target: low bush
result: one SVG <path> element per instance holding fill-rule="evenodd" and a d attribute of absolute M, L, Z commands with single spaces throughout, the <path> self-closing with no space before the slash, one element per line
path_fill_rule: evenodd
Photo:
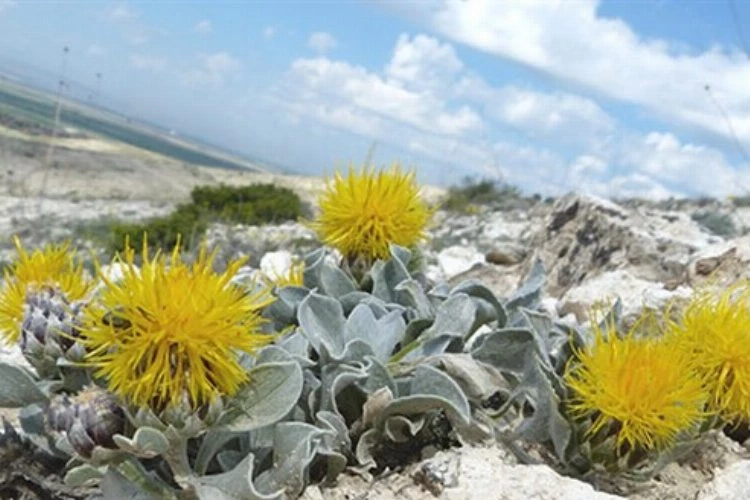
<path fill-rule="evenodd" d="M 131 223 L 115 222 L 110 227 L 110 236 L 107 245 L 110 252 L 121 252 L 125 247 L 125 242 L 128 238 L 134 248 L 142 248 L 144 234 L 148 235 L 149 246 L 156 248 L 172 248 L 180 238 L 187 251 L 199 243 L 209 224 L 213 222 L 223 222 L 235 224 L 258 225 L 296 219 L 304 214 L 303 206 L 299 196 L 290 189 L 267 184 L 256 184 L 247 186 L 198 186 L 192 190 L 190 203 L 180 205 L 169 215 L 148 220 L 141 223 Z"/>

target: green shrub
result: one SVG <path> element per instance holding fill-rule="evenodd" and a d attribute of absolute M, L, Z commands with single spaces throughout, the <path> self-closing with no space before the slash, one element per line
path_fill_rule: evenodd
<path fill-rule="evenodd" d="M 180 238 L 186 250 L 193 248 L 201 239 L 210 222 L 221 222 L 250 225 L 258 225 L 296 219 L 303 214 L 302 201 L 293 191 L 270 184 L 234 187 L 224 185 L 216 186 L 197 186 L 191 193 L 191 203 L 180 205 L 169 215 L 148 220 L 142 223 L 126 223 L 118 222 L 111 225 L 111 236 L 107 246 L 112 253 L 124 250 L 126 238 L 129 238 L 132 247 L 138 248 L 142 247 L 144 234 L 148 235 L 149 246 L 153 248 L 171 249 Z"/>
<path fill-rule="evenodd" d="M 470 177 L 466 177 L 460 186 L 452 186 L 442 204 L 442 208 L 446 210 L 464 213 L 471 213 L 476 211 L 479 206 L 490 205 L 499 208 L 511 208 L 526 200 L 517 187 L 489 179 L 476 180 Z"/>
<path fill-rule="evenodd" d="M 737 229 L 730 215 L 715 210 L 695 211 L 690 218 L 695 221 L 715 235 L 725 237 L 734 237 L 737 233 Z"/>

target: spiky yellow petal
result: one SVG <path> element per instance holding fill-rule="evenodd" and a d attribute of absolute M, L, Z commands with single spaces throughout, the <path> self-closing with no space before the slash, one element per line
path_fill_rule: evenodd
<path fill-rule="evenodd" d="M 675 338 L 677 344 L 692 357 L 695 369 L 705 374 L 710 383 L 711 398 L 710 402 L 711 408 L 728 420 L 750 422 L 750 283 L 741 282 L 719 292 L 708 289 L 698 290 L 692 297 L 674 322 L 670 323 L 668 330 Z"/>
<path fill-rule="evenodd" d="M 337 249 L 349 258 L 362 257 L 369 261 L 389 257 L 389 245 L 394 244 L 407 247 L 417 243 L 425 237 L 425 229 L 432 212 L 421 199 L 414 172 L 403 173 L 399 165 L 378 172 L 365 166 L 358 174 L 351 165 L 347 177 L 337 173 L 332 183 L 329 183 L 319 202 L 321 214 L 311 225 L 324 243 Z"/>
<path fill-rule="evenodd" d="M 680 433 L 695 427 L 705 416 L 704 408 L 708 397 L 704 380 L 692 368 L 690 357 L 685 353 L 675 349 L 674 345 L 665 338 L 637 338 L 632 331 L 621 337 L 616 335 L 614 328 L 602 329 L 595 327 L 593 343 L 576 353 L 566 372 L 565 380 L 573 395 L 568 407 L 574 416 L 595 418 L 587 435 L 593 435 L 604 429 L 615 429 L 617 433 L 616 447 L 630 449 L 663 449 L 672 445 Z"/>
<path fill-rule="evenodd" d="M 18 255 L 15 261 L 4 271 L 4 282 L 0 297 L 0 334 L 7 341 L 12 343 L 17 342 L 20 335 L 20 327 L 24 314 L 24 307 L 27 293 L 47 287 L 55 288 L 64 293 L 69 302 L 82 299 L 92 290 L 94 283 L 86 277 L 82 263 L 76 259 L 76 253 L 70 249 L 69 241 L 57 245 L 49 244 L 30 253 L 23 249 L 19 238 L 15 237 L 14 241 Z"/>
<path fill-rule="evenodd" d="M 268 291 L 251 294 L 230 282 L 244 260 L 232 261 L 224 273 L 213 272 L 212 265 L 215 253 L 209 255 L 204 246 L 191 266 L 183 262 L 176 246 L 169 262 L 159 253 L 150 259 L 147 244 L 144 240 L 142 264 L 137 268 L 134 263 L 134 252 L 129 249 L 121 260 L 124 275 L 114 283 L 101 276 L 106 283 L 97 301 L 84 312 L 81 340 L 89 352 L 85 361 L 97 369 L 96 374 L 105 379 L 110 390 L 137 406 L 158 409 L 177 404 L 187 396 L 193 408 L 209 402 L 219 395 L 233 395 L 248 378 L 238 358 L 240 352 L 250 353 L 271 341 L 272 336 L 261 334 L 259 329 L 263 321 L 258 311 L 273 300 Z"/>

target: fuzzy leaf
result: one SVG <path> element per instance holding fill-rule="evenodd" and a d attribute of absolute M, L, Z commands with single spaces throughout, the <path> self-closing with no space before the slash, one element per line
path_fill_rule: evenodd
<path fill-rule="evenodd" d="M 360 339 L 370 346 L 376 358 L 382 362 L 387 361 L 396 346 L 403 338 L 406 326 L 400 313 L 396 311 L 387 314 L 377 320 L 369 306 L 360 304 L 353 310 L 346 323 L 345 330 L 347 341 L 351 339 Z"/>
<path fill-rule="evenodd" d="M 354 291 L 349 293 L 338 298 L 342 307 L 345 316 L 349 316 L 356 306 L 373 297 L 369 293 L 361 291 Z"/>
<path fill-rule="evenodd" d="M 386 302 L 398 302 L 396 299 L 397 292 L 395 290 L 398 284 L 411 278 L 406 265 L 402 259 L 406 258 L 406 254 L 411 255 L 407 249 L 391 247 L 392 258 L 386 261 L 376 261 L 371 270 L 370 275 L 373 282 L 372 295 Z"/>
<path fill-rule="evenodd" d="M 471 418 L 471 411 L 469 403 L 461 389 L 450 377 L 439 370 L 428 365 L 419 365 L 415 370 L 408 383 L 408 394 L 393 400 L 383 411 L 379 420 L 379 426 L 383 423 L 385 419 L 393 415 L 419 415 L 434 409 L 443 409 L 452 421 L 464 425 L 469 425 Z"/>
<path fill-rule="evenodd" d="M 508 319 L 508 314 L 505 308 L 496 297 L 491 290 L 476 280 L 467 280 L 459 284 L 451 290 L 450 295 L 462 293 L 474 298 L 479 303 L 476 322 L 472 329 L 478 328 L 482 324 L 497 320 L 499 327 L 504 327 Z"/>
<path fill-rule="evenodd" d="M 312 292 L 301 304 L 298 313 L 298 318 L 302 333 L 309 341 L 315 350 L 320 353 L 323 347 L 331 354 L 335 356 L 340 354 L 344 347 L 345 320 L 341 304 L 335 299 Z"/>
<path fill-rule="evenodd" d="M 78 487 L 86 485 L 90 481 L 97 482 L 105 475 L 100 469 L 89 464 L 83 464 L 78 466 L 74 467 L 67 471 L 64 478 L 64 482 L 67 486 L 74 487 Z"/>
<path fill-rule="evenodd" d="M 527 356 L 535 351 L 535 338 L 533 332 L 527 329 L 513 328 L 504 328 L 492 332 L 479 339 L 471 354 L 478 360 L 489 364 L 502 372 L 509 372 L 520 376 L 525 369 Z"/>
<path fill-rule="evenodd" d="M 49 400 L 47 397 L 37 386 L 31 375 L 23 368 L 17 365 L 0 361 L 0 407 L 7 408 L 19 408 L 36 403 L 43 403 Z"/>
<path fill-rule="evenodd" d="M 534 262 L 522 285 L 510 296 L 505 305 L 506 309 L 513 310 L 522 307 L 534 309 L 539 305 L 546 277 L 546 271 L 543 262 L 537 258 Z"/>
<path fill-rule="evenodd" d="M 103 500 L 121 500 L 125 499 L 132 500 L 158 500 L 165 498 L 161 495 L 143 490 L 140 486 L 128 479 L 114 468 L 109 468 L 102 478 L 100 485 Z"/>
<path fill-rule="evenodd" d="M 364 432 L 357 443 L 355 451 L 355 456 L 358 463 L 366 469 L 374 468 L 377 465 L 372 452 L 373 448 L 378 444 L 380 433 L 375 429 L 370 429 Z"/>
<path fill-rule="evenodd" d="M 254 482 L 256 488 L 263 492 L 272 492 L 282 490 L 291 498 L 295 498 L 303 491 L 308 479 L 308 468 L 317 454 L 319 444 L 318 439 L 328 432 L 311 425 L 301 422 L 282 422 L 275 427 L 274 438 L 274 466 L 260 474 Z"/>
<path fill-rule="evenodd" d="M 303 386 L 303 378 L 302 369 L 297 362 L 289 362 L 269 363 L 255 367 L 249 373 L 249 382 L 236 396 L 231 399 L 226 412 L 227 417 L 222 419 L 220 423 L 225 425 L 225 430 L 246 432 L 276 423 L 287 415 L 299 400 Z"/>
<path fill-rule="evenodd" d="M 267 493 L 261 493 L 255 487 L 252 482 L 254 455 L 249 453 L 245 458 L 229 471 L 219 474 L 190 478 L 190 482 L 194 485 L 199 500 L 280 500 L 283 496 L 283 490 L 271 491 Z"/>
<path fill-rule="evenodd" d="M 340 392 L 350 385 L 367 377 L 367 373 L 362 368 L 344 364 L 330 364 L 322 366 L 321 375 L 321 383 L 320 406 L 319 410 L 324 410 L 338 413 L 336 398 Z"/>
<path fill-rule="evenodd" d="M 402 443 L 414 438 L 420 430 L 424 427 L 425 422 L 424 415 L 412 420 L 408 418 L 400 415 L 392 416 L 385 420 L 383 433 L 390 441 Z"/>
<path fill-rule="evenodd" d="M 475 320 L 477 309 L 476 305 L 469 296 L 463 293 L 459 293 L 451 296 L 443 303 L 438 307 L 433 325 L 423 333 L 422 338 L 428 339 L 437 337 L 441 335 L 449 335 L 457 337 L 465 337 L 470 333 Z"/>
<path fill-rule="evenodd" d="M 113 435 L 113 439 L 118 448 L 140 457 L 149 458 L 157 456 L 167 452 L 170 446 L 169 442 L 163 433 L 156 429 L 149 427 L 139 427 L 136 431 L 132 439 L 130 439 L 125 436 L 118 434 Z"/>
<path fill-rule="evenodd" d="M 195 472 L 199 475 L 204 475 L 211 461 L 214 457 L 225 445 L 238 436 L 238 433 L 216 429 L 209 429 L 203 437 L 202 435 L 201 445 L 196 456 L 194 468 Z"/>
<path fill-rule="evenodd" d="M 385 366 L 380 361 L 373 357 L 366 358 L 367 364 L 365 367 L 365 371 L 368 375 L 363 381 L 358 384 L 363 391 L 369 394 L 374 392 L 384 387 L 388 388 L 393 392 L 395 392 L 395 383 L 390 373 Z"/>
<path fill-rule="evenodd" d="M 416 318 L 421 319 L 431 319 L 434 315 L 432 306 L 420 283 L 413 279 L 409 279 L 398 284 L 395 288 L 396 291 L 401 292 L 401 297 L 405 306 L 413 308 L 416 313 Z"/>
<path fill-rule="evenodd" d="M 438 356 L 432 360 L 440 366 L 444 372 L 451 376 L 459 385 L 469 399 L 479 402 L 483 401 L 500 391 L 509 393 L 510 387 L 498 370 L 487 364 L 480 362 L 469 354 L 460 353 L 450 353 Z"/>
<path fill-rule="evenodd" d="M 320 277 L 321 289 L 328 295 L 337 298 L 337 299 L 356 290 L 355 284 L 347 274 L 341 268 L 323 264 L 320 270 Z"/>

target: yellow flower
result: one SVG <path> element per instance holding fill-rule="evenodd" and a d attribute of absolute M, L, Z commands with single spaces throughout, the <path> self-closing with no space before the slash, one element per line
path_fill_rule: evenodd
<path fill-rule="evenodd" d="M 668 330 L 675 338 L 676 343 L 692 357 L 695 369 L 707 376 L 711 396 L 710 408 L 729 420 L 750 422 L 750 284 L 743 281 L 718 293 L 705 289 L 695 293 L 676 320 L 670 323 Z"/>
<path fill-rule="evenodd" d="M 85 362 L 96 369 L 96 375 L 106 380 L 109 390 L 140 407 L 149 407 L 158 411 L 168 406 L 176 406 L 187 397 L 193 409 L 209 403 L 217 396 L 234 394 L 248 378 L 238 359 L 241 352 L 251 353 L 272 340 L 273 336 L 261 334 L 259 328 L 263 322 L 259 310 L 274 300 L 267 289 L 253 295 L 230 281 L 245 260 L 232 261 L 224 273 L 219 274 L 211 270 L 215 252 L 209 255 L 203 246 L 191 266 L 181 260 L 178 245 L 174 249 L 169 264 L 161 254 L 149 257 L 147 243 L 144 239 L 140 269 L 134 265 L 134 251 L 128 247 L 123 258 L 116 258 L 123 264 L 123 276 L 114 283 L 102 275 L 105 285 L 97 302 L 84 312 L 81 340 L 89 352 Z"/>
<path fill-rule="evenodd" d="M 75 301 L 82 299 L 92 290 L 94 283 L 86 277 L 82 263 L 76 259 L 75 252 L 70 250 L 68 242 L 57 245 L 47 245 L 30 253 L 24 250 L 19 239 L 14 236 L 14 242 L 18 255 L 17 259 L 4 273 L 4 283 L 0 296 L 0 333 L 9 343 L 17 342 L 20 335 L 20 327 L 23 320 L 27 293 L 37 291 L 47 287 L 55 288 L 64 293 L 68 300 Z"/>
<path fill-rule="evenodd" d="M 617 433 L 616 443 L 618 449 L 631 450 L 635 449 L 656 450 L 668 448 L 677 438 L 680 433 L 694 428 L 705 416 L 704 410 L 707 398 L 704 380 L 691 369 L 690 357 L 664 338 L 637 338 L 632 331 L 620 338 L 612 327 L 605 332 L 595 326 L 593 343 L 576 353 L 566 371 L 565 380 L 573 395 L 568 406 L 573 416 L 595 418 L 586 435 L 592 436 L 603 430 Z"/>
<path fill-rule="evenodd" d="M 270 276 L 266 276 L 266 280 L 269 286 L 285 287 L 290 286 L 303 286 L 304 282 L 304 268 L 305 270 L 304 262 L 294 262 L 291 266 L 287 273 Z"/>
<path fill-rule="evenodd" d="M 348 258 L 362 257 L 369 261 L 390 256 L 389 243 L 408 247 L 425 238 L 425 228 L 433 211 L 420 199 L 414 173 L 404 173 L 397 164 L 391 168 L 377 173 L 373 169 L 363 168 L 359 174 L 351 166 L 347 177 L 337 173 L 333 182 L 329 183 L 319 202 L 321 214 L 312 224 L 312 228 L 316 231 L 323 242 L 339 250 Z"/>

